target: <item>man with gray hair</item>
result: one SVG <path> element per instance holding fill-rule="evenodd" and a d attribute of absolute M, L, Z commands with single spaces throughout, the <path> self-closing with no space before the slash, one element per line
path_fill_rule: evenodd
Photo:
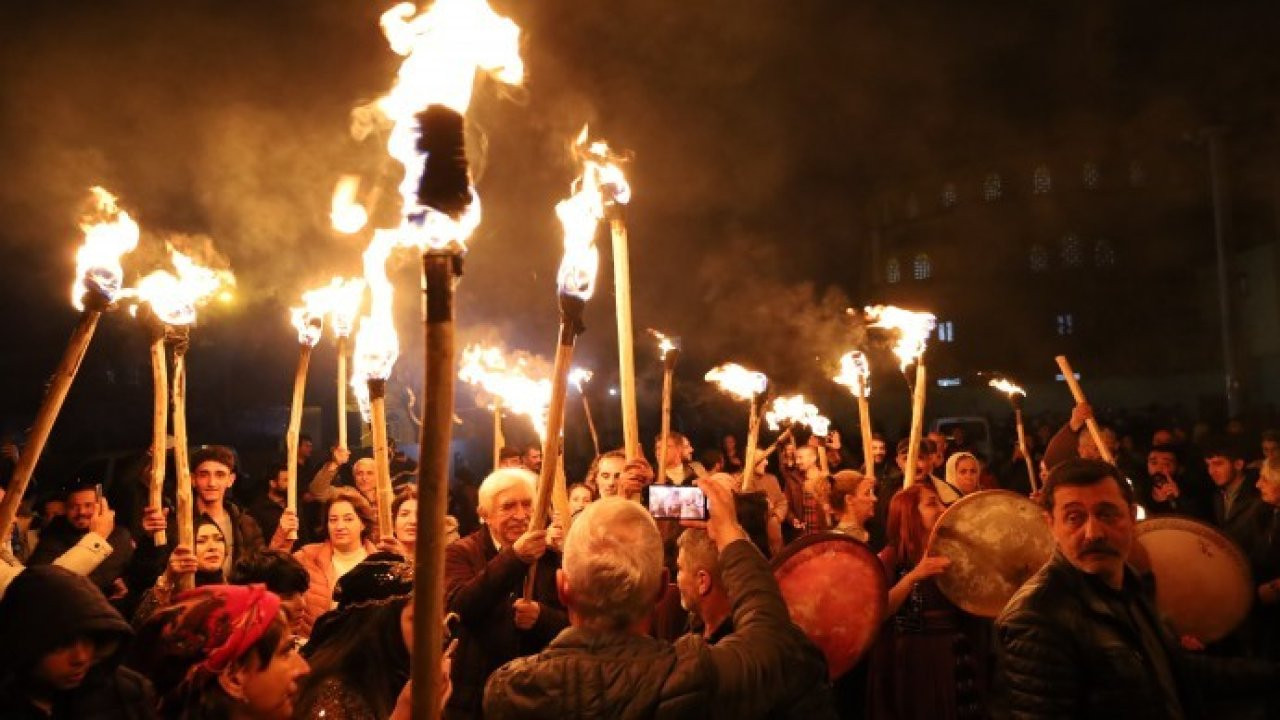
<path fill-rule="evenodd" d="M 720 571 L 732 604 L 734 632 L 710 646 L 701 636 L 689 635 L 672 644 L 646 636 L 647 619 L 667 585 L 661 537 L 653 519 L 639 504 L 607 497 L 589 506 L 576 520 L 565 541 L 564 568 L 556 576 L 557 591 L 569 612 L 570 625 L 541 654 L 514 660 L 493 673 L 485 689 L 484 710 L 488 718 L 750 718 L 770 716 L 777 709 L 809 703 L 809 717 L 833 717 L 823 656 L 793 623 L 768 566 L 735 518 L 732 493 L 714 482 L 697 481 L 711 503 L 706 533 L 719 552 Z"/>
<path fill-rule="evenodd" d="M 538 652 L 569 623 L 555 590 L 555 577 L 560 564 L 560 555 L 547 547 L 546 530 L 532 530 L 529 525 L 537 477 L 525 469 L 501 468 L 488 475 L 478 489 L 478 514 L 483 524 L 479 530 L 447 546 L 445 556 L 445 591 L 448 611 L 459 614 L 459 645 L 451 667 L 453 691 L 443 714 L 446 719 L 481 717 L 481 704 L 485 681 L 492 671 L 513 658 Z M 524 583 L 531 566 L 536 566 L 532 599 L 523 600 Z"/>

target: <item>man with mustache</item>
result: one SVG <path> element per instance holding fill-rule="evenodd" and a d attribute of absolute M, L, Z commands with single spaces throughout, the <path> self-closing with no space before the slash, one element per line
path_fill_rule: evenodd
<path fill-rule="evenodd" d="M 568 617 L 556 594 L 555 577 L 560 565 L 560 553 L 548 547 L 546 530 L 529 528 L 537 479 L 530 470 L 505 468 L 493 471 L 480 485 L 478 514 L 484 524 L 477 531 L 447 546 L 445 554 L 445 592 L 448 611 L 459 615 L 458 644 L 451 671 L 453 691 L 444 711 L 445 719 L 480 718 L 485 682 L 494 670 L 514 658 L 539 652 L 568 624 Z M 536 565 L 532 599 L 523 600 L 524 583 L 531 565 Z"/>
<path fill-rule="evenodd" d="M 1097 460 L 1070 459 L 1053 468 L 1041 496 L 1058 549 L 1050 561 L 1016 593 L 997 620 L 1000 665 L 1010 716 L 1018 718 L 1206 718 L 1205 705 L 1214 693 L 1234 699 L 1255 698 L 1259 709 L 1280 684 L 1280 667 L 1267 663 L 1209 657 L 1186 652 L 1158 616 L 1149 578 L 1140 578 L 1125 564 L 1134 542 L 1136 507 L 1133 491 L 1114 466 Z"/>

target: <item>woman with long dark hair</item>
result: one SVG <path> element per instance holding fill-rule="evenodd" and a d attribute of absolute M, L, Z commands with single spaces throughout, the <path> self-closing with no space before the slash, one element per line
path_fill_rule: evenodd
<path fill-rule="evenodd" d="M 889 503 L 886 546 L 879 554 L 890 583 L 887 616 L 871 660 L 868 698 L 869 716 L 889 720 L 951 720 L 986 716 L 987 661 L 989 644 L 981 635 L 990 631 L 990 622 L 964 614 L 941 593 L 934 579 L 950 565 L 946 558 L 925 556 L 929 535 L 945 509 L 935 489 L 925 484 L 915 484 L 898 492 Z"/>
<path fill-rule="evenodd" d="M 320 618 L 304 651 L 312 667 L 298 706 L 298 718 L 343 718 L 347 720 L 384 720 L 391 716 L 408 680 L 413 617 L 411 594 L 413 583 L 413 565 L 390 553 L 377 553 L 340 578 L 335 593 L 339 607 Z"/>

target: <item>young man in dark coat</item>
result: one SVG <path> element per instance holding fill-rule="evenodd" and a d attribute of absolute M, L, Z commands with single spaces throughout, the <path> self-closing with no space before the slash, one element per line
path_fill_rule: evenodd
<path fill-rule="evenodd" d="M 445 588 L 448 611 L 459 614 L 459 643 L 452 665 L 452 693 L 445 710 L 445 719 L 481 718 L 481 704 L 486 679 L 497 667 L 514 658 L 539 652 L 569 623 L 555 590 L 555 575 L 560 566 L 560 555 L 547 547 L 546 530 L 529 528 L 536 478 L 530 471 L 512 468 L 493 471 L 479 488 L 479 514 L 484 524 L 475 532 L 446 547 Z M 531 566 L 536 568 L 532 600 L 523 600 L 523 586 Z"/>
<path fill-rule="evenodd" d="M 155 700 L 151 683 L 141 675 L 118 664 L 126 643 L 132 636 L 131 628 L 90 580 L 56 566 L 48 565 L 25 569 L 13 580 L 0 604 L 0 716 L 7 719 L 142 720 L 156 717 Z"/>
<path fill-rule="evenodd" d="M 1052 470 L 1042 494 L 1058 549 L 1050 561 L 1016 593 L 997 620 L 1001 672 L 1011 718 L 1205 718 L 1207 703 L 1217 699 L 1248 700 L 1261 705 L 1280 688 L 1280 666 L 1262 662 L 1219 658 L 1184 652 L 1155 609 L 1152 587 L 1125 565 L 1134 542 L 1136 507 L 1133 491 L 1114 466 L 1097 460 L 1072 459 L 1063 462 Z"/>
<path fill-rule="evenodd" d="M 512 661 L 494 673 L 486 686 L 484 709 L 487 718 L 735 718 L 758 718 L 813 697 L 827 686 L 827 668 L 822 654 L 792 622 L 768 564 L 736 521 L 732 492 L 705 478 L 697 483 L 709 497 L 710 511 L 707 532 L 717 547 L 724 582 L 732 602 L 732 631 L 711 646 L 701 635 L 688 635 L 673 644 L 646 636 L 647 617 L 667 586 L 661 537 L 652 518 L 639 504 L 618 498 L 605 498 L 589 505 L 576 519 L 565 540 L 564 567 L 557 575 L 557 591 L 569 610 L 572 627 L 561 633 L 541 654 Z M 830 717 L 830 706 L 815 711 L 814 717 Z"/>

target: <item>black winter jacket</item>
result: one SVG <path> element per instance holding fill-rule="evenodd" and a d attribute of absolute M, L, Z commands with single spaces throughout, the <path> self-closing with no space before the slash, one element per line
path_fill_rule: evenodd
<path fill-rule="evenodd" d="M 604 632 L 575 627 L 564 630 L 543 653 L 509 662 L 490 677 L 484 696 L 485 717 L 491 720 L 518 718 L 570 719 L 581 718 L 614 718 L 620 720 L 691 718 L 759 718 L 802 704 L 809 708 L 806 718 L 834 718 L 824 656 L 791 621 L 766 561 L 748 541 L 737 541 L 725 549 L 720 558 L 724 580 L 734 604 L 733 621 L 735 632 L 710 647 L 700 636 L 689 635 L 672 644 L 644 636 Z"/>
<path fill-rule="evenodd" d="M 1000 680 L 1010 718 L 1065 718 L 1126 720 L 1204 717 L 1205 701 L 1217 697 L 1241 699 L 1255 696 L 1261 703 L 1280 686 L 1280 669 L 1270 663 L 1210 657 L 1183 651 L 1154 608 L 1152 586 L 1127 569 L 1124 591 L 1133 607 L 1154 630 L 1155 648 L 1146 648 L 1131 619 L 1120 616 L 1093 579 L 1075 568 L 1060 552 L 1018 591 L 997 620 Z M 1161 667 L 1169 669 L 1163 680 L 1173 688 L 1176 700 L 1171 704 L 1161 681 Z"/>

